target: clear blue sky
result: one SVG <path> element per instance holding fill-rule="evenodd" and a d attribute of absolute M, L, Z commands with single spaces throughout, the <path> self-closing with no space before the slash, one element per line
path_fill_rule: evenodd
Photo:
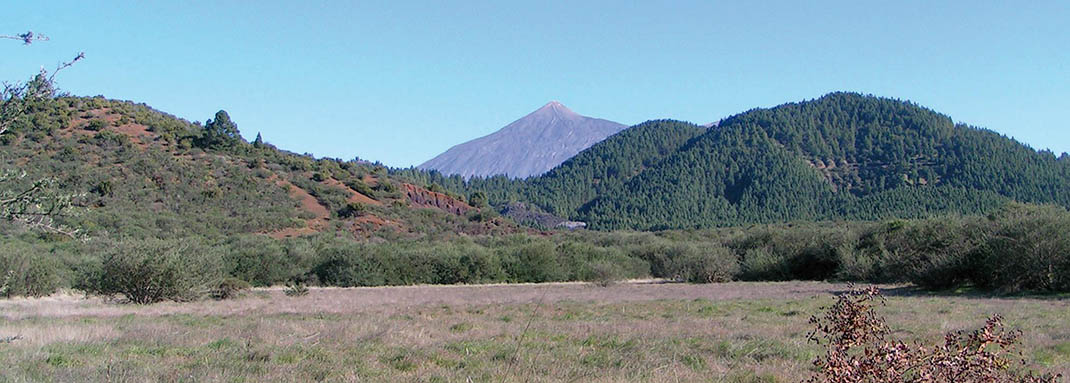
<path fill-rule="evenodd" d="M 556 98 L 581 114 L 632 124 L 660 117 L 705 123 L 749 109 L 814 98 L 831 91 L 847 90 L 912 100 L 970 124 L 1003 132 L 1037 148 L 1070 152 L 1070 1 L 805 2 L 565 1 L 424 1 L 226 1 L 192 2 L 17 1 L 0 6 L 0 35 L 33 31 L 49 35 L 53 41 L 23 47 L 13 41 L 0 45 L 0 80 L 19 80 L 84 50 L 88 59 L 59 76 L 59 86 L 75 94 L 134 100 L 187 119 L 204 121 L 220 109 L 227 109 L 247 139 L 262 131 L 264 139 L 286 149 L 348 159 L 356 156 L 402 167 L 421 163 L 453 145 L 489 133 Z"/>

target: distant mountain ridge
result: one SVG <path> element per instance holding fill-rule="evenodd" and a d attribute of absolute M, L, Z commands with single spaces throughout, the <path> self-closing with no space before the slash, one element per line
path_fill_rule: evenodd
<path fill-rule="evenodd" d="M 597 230 L 651 230 L 703 228 L 784 222 L 905 219 L 934 217 L 945 214 L 990 214 L 1010 202 L 1070 206 L 1070 155 L 1036 150 L 1002 134 L 953 121 L 950 117 L 908 101 L 838 91 L 816 99 L 751 110 L 724 119 L 710 127 L 669 120 L 650 121 L 631 127 L 594 145 L 541 176 L 523 180 L 479 179 L 464 181 L 459 177 L 431 177 L 425 182 L 442 184 L 447 190 L 483 193 L 491 204 L 499 207 L 513 201 L 527 201 L 532 207 L 569 220 L 582 221 Z"/>
<path fill-rule="evenodd" d="M 422 164 L 417 167 L 426 170 L 436 170 L 446 175 L 458 174 L 465 178 L 504 175 L 514 178 L 524 178 L 540 175 L 559 165 L 583 150 L 626 128 L 626 125 L 602 119 L 587 117 L 574 112 L 557 101 L 551 101 L 539 109 L 493 133 L 455 146 L 445 152 Z"/>

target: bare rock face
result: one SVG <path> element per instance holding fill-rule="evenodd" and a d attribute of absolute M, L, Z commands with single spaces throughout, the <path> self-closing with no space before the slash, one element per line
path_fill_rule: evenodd
<path fill-rule="evenodd" d="M 539 109 L 492 134 L 457 145 L 436 157 L 420 165 L 420 169 L 437 170 L 444 174 L 458 174 L 464 177 L 504 175 L 514 178 L 523 178 L 542 174 L 594 144 L 628 127 L 615 122 L 582 116 L 572 111 L 557 101 L 552 101 Z"/>
<path fill-rule="evenodd" d="M 406 197 L 412 205 L 421 207 L 434 208 L 458 215 L 463 215 L 474 208 L 463 202 L 441 193 L 430 191 L 411 184 L 405 183 L 403 187 Z"/>

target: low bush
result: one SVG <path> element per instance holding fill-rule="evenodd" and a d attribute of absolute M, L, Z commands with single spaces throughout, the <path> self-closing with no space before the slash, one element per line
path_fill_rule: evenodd
<path fill-rule="evenodd" d="M 321 260 L 311 271 L 323 285 L 344 287 L 365 286 L 377 286 L 384 285 L 393 280 L 390 269 L 390 262 L 383 263 L 384 258 L 377 253 L 369 251 L 368 247 L 357 244 L 350 244 L 338 243 L 318 250 L 318 254 Z"/>
<path fill-rule="evenodd" d="M 562 267 L 552 242 L 539 240 L 528 244 L 499 249 L 498 253 L 502 260 L 503 267 L 510 281 L 517 282 L 549 282 L 566 280 L 568 271 Z"/>
<path fill-rule="evenodd" d="M 744 270 L 741 278 L 749 280 L 823 280 L 833 278 L 839 270 L 841 256 L 839 252 L 853 240 L 851 232 L 841 227 L 812 224 L 784 227 L 761 227 L 748 230 L 738 237 L 726 242 L 726 245 L 742 256 Z"/>
<path fill-rule="evenodd" d="M 374 190 L 360 179 L 356 178 L 348 179 L 344 184 L 355 191 L 359 193 L 372 198 L 376 198 L 376 194 Z"/>
<path fill-rule="evenodd" d="M 1070 214 L 1063 207 L 1013 205 L 987 220 L 984 242 L 980 245 L 971 261 L 971 280 L 978 287 L 1008 291 L 1040 291 L 1049 292 L 1070 291 Z"/>
<path fill-rule="evenodd" d="M 770 280 L 786 280 L 793 279 L 793 275 L 784 258 L 776 255 L 767 249 L 763 248 L 746 249 L 742 257 L 741 275 L 741 279 L 753 281 Z"/>
<path fill-rule="evenodd" d="M 296 297 L 308 295 L 309 289 L 303 281 L 297 280 L 293 280 L 288 282 L 284 291 L 284 295 L 292 297 Z"/>
<path fill-rule="evenodd" d="M 213 299 L 222 300 L 235 298 L 240 296 L 245 291 L 252 287 L 248 282 L 232 277 L 225 277 L 210 290 L 210 295 Z"/>
<path fill-rule="evenodd" d="M 357 202 L 349 202 L 336 213 L 341 218 L 349 218 L 358 217 L 364 214 L 368 210 L 365 204 Z"/>
<path fill-rule="evenodd" d="M 283 242 L 261 235 L 233 237 L 223 248 L 223 257 L 228 275 L 232 276 L 256 286 L 263 287 L 282 284 L 293 277 L 304 273 L 304 268 L 300 263 L 303 257 L 290 251 L 285 247 Z"/>
<path fill-rule="evenodd" d="M 107 125 L 106 121 L 102 119 L 92 119 L 84 128 L 91 131 L 100 131 L 104 129 Z"/>
<path fill-rule="evenodd" d="M 653 239 L 644 243 L 626 245 L 628 253 L 631 257 L 645 261 L 649 267 L 650 274 L 655 277 L 662 278 L 672 278 L 671 271 L 671 260 L 677 256 L 673 253 L 677 251 L 682 247 L 677 246 L 673 246 L 672 242 Z"/>
<path fill-rule="evenodd" d="M 473 243 L 463 242 L 451 242 L 443 244 L 439 244 L 424 251 L 418 251 L 408 250 L 409 258 L 418 256 L 431 265 L 431 279 L 422 283 L 449 284 L 463 283 L 468 284 L 475 283 L 498 282 L 504 281 L 506 277 L 499 258 L 490 250 Z"/>
<path fill-rule="evenodd" d="M 1017 355 L 1015 348 L 1022 335 L 1020 331 L 1007 330 L 998 314 L 988 319 L 983 327 L 973 332 L 958 331 L 947 334 L 941 343 L 930 346 L 919 343 L 909 343 L 891 338 L 892 331 L 875 310 L 875 304 L 883 303 L 883 297 L 876 288 L 852 290 L 837 296 L 836 302 L 821 316 L 814 316 L 809 320 L 815 327 L 808 338 L 826 348 L 825 354 L 814 362 L 815 371 L 805 383 L 971 383 L 1055 383 L 1061 378 L 1057 375 L 1036 376 L 1031 372 L 1021 374 L 1011 369 L 1011 357 Z"/>
<path fill-rule="evenodd" d="M 89 293 L 108 296 L 121 295 L 132 303 L 147 304 L 168 300 L 187 301 L 198 299 L 210 290 L 212 286 L 223 278 L 222 260 L 217 249 L 204 246 L 195 240 L 142 240 L 116 243 L 104 251 L 98 269 L 90 270 L 81 286 Z"/>
<path fill-rule="evenodd" d="M 58 290 L 62 283 L 61 273 L 64 266 L 57 260 L 55 256 L 42 249 L 22 244 L 5 244 L 0 254 L 0 297 L 6 298 L 19 296 L 34 297 L 39 297 L 51 295 Z"/>
<path fill-rule="evenodd" d="M 671 261 L 671 270 L 676 279 L 692 283 L 719 283 L 732 281 L 740 272 L 740 266 L 737 256 L 730 250 L 722 246 L 708 245 L 706 246 L 690 246 Z"/>
<path fill-rule="evenodd" d="M 911 282 L 920 286 L 933 289 L 943 289 L 970 282 L 973 265 L 970 259 L 983 240 L 983 233 L 977 225 L 967 220 L 949 217 L 947 218 L 903 222 L 897 221 L 884 226 L 881 240 L 890 256 L 886 258 L 884 267 L 891 275 L 889 279 Z"/>
<path fill-rule="evenodd" d="M 693 282 L 718 282 L 732 280 L 836 280 L 866 282 L 909 282 L 929 290 L 967 286 L 1002 292 L 1070 292 L 1070 212 L 1055 206 L 1011 205 L 989 216 L 958 217 L 830 224 L 773 225 L 723 229 L 645 233 L 579 231 L 541 236 L 524 234 L 457 237 L 445 232 L 413 240 L 402 233 L 361 242 L 331 233 L 281 240 L 258 234 L 189 237 L 188 230 L 175 214 L 165 210 L 141 216 L 121 215 L 91 208 L 92 221 L 82 216 L 69 218 L 72 224 L 90 229 L 121 227 L 128 239 L 116 244 L 82 243 L 0 228 L 0 296 L 41 296 L 71 286 L 96 294 L 125 296 L 132 302 L 149 303 L 161 300 L 189 300 L 207 293 L 227 275 L 257 286 L 279 285 L 298 277 L 311 285 L 356 286 L 506 282 L 597 281 L 651 276 Z M 402 221 L 418 224 L 441 218 L 426 209 L 417 209 Z M 149 226 L 165 229 L 176 239 L 154 239 Z M 102 198 L 101 203 L 123 203 L 116 197 Z M 460 225 L 471 223 L 462 217 L 452 217 Z M 87 186 L 101 183 L 95 179 L 86 179 Z M 391 211 L 389 207 L 375 208 L 376 213 Z"/>
<path fill-rule="evenodd" d="M 649 263 L 637 258 L 630 256 L 622 250 L 614 246 L 604 246 L 592 243 L 588 243 L 572 240 L 568 240 L 557 245 L 555 249 L 557 261 L 566 272 L 564 280 L 586 280 L 591 265 L 600 264 L 611 264 L 615 266 L 617 277 L 622 279 L 627 278 L 637 278 L 648 277 L 650 273 Z"/>
<path fill-rule="evenodd" d="M 623 272 L 620 266 L 609 262 L 598 262 L 587 265 L 585 270 L 583 280 L 601 287 L 607 287 L 613 285 L 623 278 Z"/>

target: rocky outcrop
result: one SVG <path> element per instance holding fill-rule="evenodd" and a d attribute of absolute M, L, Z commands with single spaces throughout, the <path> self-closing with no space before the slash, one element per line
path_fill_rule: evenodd
<path fill-rule="evenodd" d="M 562 223 L 567 222 L 566 218 L 559 217 L 545 212 L 533 206 L 519 202 L 512 202 L 506 206 L 501 214 L 520 224 L 544 228 L 552 228 L 560 226 Z"/>
<path fill-rule="evenodd" d="M 459 215 L 464 215 L 475 208 L 457 199 L 442 193 L 435 192 L 412 184 L 404 183 L 403 190 L 407 200 L 414 206 L 439 209 L 451 213 Z"/>

